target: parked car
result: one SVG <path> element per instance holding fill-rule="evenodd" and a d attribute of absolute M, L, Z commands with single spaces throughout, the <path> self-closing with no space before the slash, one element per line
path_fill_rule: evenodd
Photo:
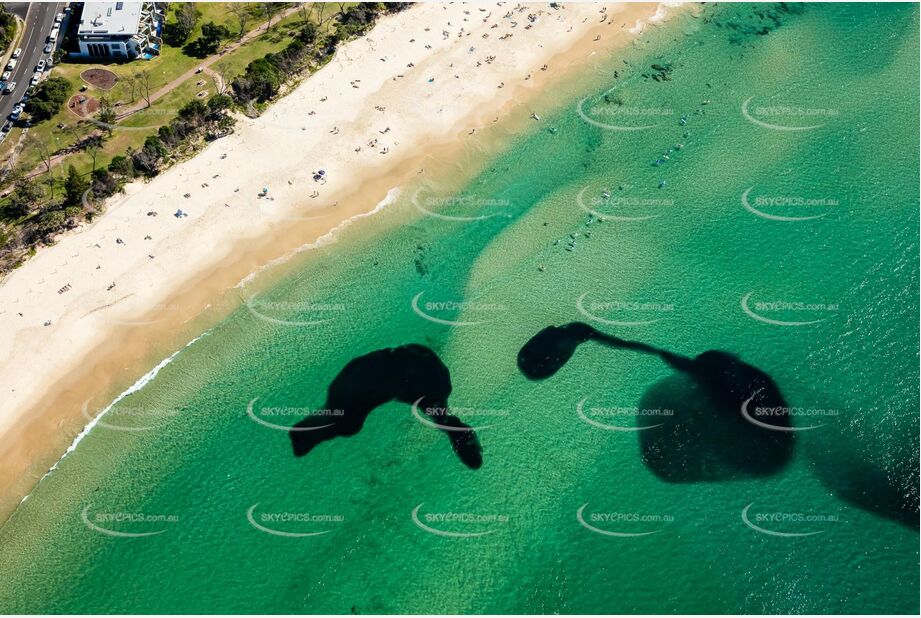
<path fill-rule="evenodd" d="M 35 73 L 31 79 L 30 82 L 30 86 L 35 86 L 39 83 L 41 75 L 40 73 Z"/>
<path fill-rule="evenodd" d="M 58 13 L 55 17 L 55 23 L 61 24 L 60 23 L 62 22 L 64 15 L 64 13 Z"/>
<path fill-rule="evenodd" d="M 44 49 L 43 48 L 44 53 L 50 53 L 53 51 L 54 45 L 52 42 L 49 42 L 45 44 Z"/>
<path fill-rule="evenodd" d="M 5 71 L 0 78 L 0 81 L 5 81 L 3 82 L 9 81 L 9 80 L 12 76 L 12 72 L 10 71 Z"/>
<path fill-rule="evenodd" d="M 17 86 L 17 82 L 13 81 L 12 82 L 8 82 L 5 87 L 3 92 L 6 93 L 11 93 L 15 91 Z"/>
<path fill-rule="evenodd" d="M 17 59 L 11 59 L 8 63 L 6 67 L 6 70 L 12 71 L 16 67 L 17 63 Z"/>
<path fill-rule="evenodd" d="M 56 41 L 59 30 L 57 28 L 53 28 L 55 29 L 52 29 L 46 40 L 47 42 L 52 43 Z"/>
<path fill-rule="evenodd" d="M 49 57 L 46 61 L 45 69 L 46 71 L 50 71 L 53 65 L 53 61 L 51 57 Z"/>
<path fill-rule="evenodd" d="M 14 59 L 18 59 L 22 52 L 22 49 L 20 48 L 16 48 L 13 52 L 12 57 Z"/>
<path fill-rule="evenodd" d="M 37 64 L 36 67 L 36 72 L 40 73 L 44 71 L 46 62 L 45 59 L 40 59 Z"/>
<path fill-rule="evenodd" d="M 8 133 L 13 127 L 12 123 L 8 121 L 8 122 L 4 123 L 0 131 L 4 134 Z"/>
<path fill-rule="evenodd" d="M 23 108 L 19 105 L 14 107 L 9 116 L 10 120 L 14 121 L 18 120 L 21 115 Z"/>

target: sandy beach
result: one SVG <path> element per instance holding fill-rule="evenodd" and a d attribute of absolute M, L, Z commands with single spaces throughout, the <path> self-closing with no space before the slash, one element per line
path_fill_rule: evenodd
<path fill-rule="evenodd" d="M 0 362 L 0 520 L 4 519 L 69 446 L 90 420 L 83 411 L 98 412 L 112 395 L 128 387 L 169 351 L 181 347 L 199 324 L 218 319 L 230 302 L 241 302 L 233 290 L 244 279 L 262 267 L 320 239 L 351 218 L 373 211 L 390 190 L 416 178 L 433 152 L 449 149 L 472 133 L 504 120 L 511 110 L 520 115 L 522 105 L 587 60 L 593 52 L 628 44 L 646 24 L 665 17 L 660 4 L 596 5 L 465 4 L 422 4 L 382 20 L 367 36 L 344 45 L 328 65 L 305 80 L 256 120 L 241 117 L 234 134 L 210 144 L 203 152 L 146 183 L 134 183 L 108 204 L 105 214 L 91 224 L 61 237 L 0 283 L 0 349 L 8 350 Z"/>

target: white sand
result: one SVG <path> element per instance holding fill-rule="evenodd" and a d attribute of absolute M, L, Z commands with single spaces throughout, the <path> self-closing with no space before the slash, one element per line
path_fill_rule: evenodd
<path fill-rule="evenodd" d="M 284 231 L 292 222 L 320 209 L 333 214 L 317 221 L 314 238 L 302 238 L 305 244 L 362 211 L 346 202 L 332 206 L 359 178 L 371 178 L 401 158 L 417 154 L 434 140 L 445 140 L 473 128 L 472 117 L 487 123 L 508 105 L 515 89 L 545 64 L 553 65 L 554 56 L 584 40 L 606 17 L 609 36 L 623 36 L 641 19 L 657 15 L 657 5 L 607 5 L 567 4 L 558 11 L 546 5 L 470 4 L 419 4 L 405 12 L 383 19 L 368 36 L 343 46 L 331 62 L 255 120 L 241 118 L 233 135 L 217 141 L 193 159 L 173 168 L 146 184 L 136 183 L 111 201 L 105 214 L 90 225 L 62 236 L 54 247 L 45 248 L 0 284 L 0 379 L 0 463 L 9 464 L 15 450 L 3 440 L 31 415 L 61 416 L 80 412 L 35 409 L 54 383 L 75 370 L 94 348 L 116 334 L 123 323 L 142 323 L 174 308 L 166 300 L 196 274 L 216 270 L 234 245 Z M 326 171 L 326 184 L 313 181 L 312 171 Z M 268 186 L 270 200 L 256 197 L 263 186 Z M 179 207 L 189 215 L 185 219 L 172 216 Z M 25 474 L 27 461 L 12 467 Z M 528 30 L 530 12 L 539 17 Z"/>

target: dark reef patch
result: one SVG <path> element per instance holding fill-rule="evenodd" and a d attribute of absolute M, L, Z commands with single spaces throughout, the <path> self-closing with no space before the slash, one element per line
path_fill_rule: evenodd
<path fill-rule="evenodd" d="M 647 391 L 639 404 L 641 409 L 667 409 L 675 411 L 658 428 L 640 433 L 639 440 L 643 460 L 651 471 L 664 480 L 675 482 L 713 481 L 773 474 L 783 469 L 792 458 L 794 445 L 788 406 L 775 382 L 766 373 L 726 352 L 711 350 L 698 355 L 689 364 L 671 365 L 680 373 L 660 381 Z"/>
<path fill-rule="evenodd" d="M 296 424 L 289 432 L 295 456 L 305 456 L 317 445 L 332 438 L 353 436 L 361 430 L 369 414 L 379 406 L 394 400 L 409 404 L 413 404 L 424 398 L 427 406 L 418 408 L 424 411 L 428 408 L 448 409 L 448 398 L 452 389 L 449 370 L 433 350 L 422 345 L 411 344 L 402 346 L 377 350 L 353 359 L 344 367 L 330 384 L 324 410 L 342 411 L 337 415 L 311 415 Z M 481 449 L 474 431 L 455 416 L 439 414 L 436 421 L 450 440 L 453 449 L 464 464 L 475 469 L 482 465 Z"/>
<path fill-rule="evenodd" d="M 679 373 L 656 384 L 646 392 L 640 405 L 642 409 L 665 409 L 674 411 L 657 428 L 640 432 L 639 439 L 643 460 L 653 473 L 665 480 L 677 482 L 715 480 L 771 474 L 781 470 L 793 456 L 793 441 L 788 406 L 778 386 L 768 374 L 726 352 L 711 349 L 691 359 L 641 342 L 626 340 L 600 332 L 588 324 L 574 322 L 543 329 L 522 347 L 518 355 L 518 367 L 529 380 L 540 380 L 553 376 L 571 359 L 580 344 L 591 341 L 614 348 L 658 356 Z"/>
<path fill-rule="evenodd" d="M 886 452 L 888 461 L 862 453 L 856 444 L 847 449 L 840 446 L 813 448 L 808 457 L 811 461 L 819 478 L 826 487 L 841 499 L 856 507 L 916 530 L 919 528 L 919 480 L 917 454 L 910 451 L 917 448 L 916 443 L 904 448 Z"/>
<path fill-rule="evenodd" d="M 553 375 L 569 361 L 578 346 L 592 338 L 596 332 L 593 328 L 585 324 L 576 322 L 560 326 L 550 326 L 542 330 L 528 341 L 520 350 L 517 357 L 517 363 L 520 370 L 528 379 L 539 380 L 547 378 Z"/>

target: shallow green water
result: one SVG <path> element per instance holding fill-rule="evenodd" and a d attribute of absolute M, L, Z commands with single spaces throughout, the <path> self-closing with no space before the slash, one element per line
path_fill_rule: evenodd
<path fill-rule="evenodd" d="M 918 612 L 919 555 L 917 522 L 918 402 L 918 8 L 913 5 L 812 5 L 790 13 L 772 6 L 722 5 L 654 30 L 624 55 L 596 59 L 582 91 L 489 162 L 448 204 L 434 205 L 448 183 L 406 188 L 389 208 L 348 228 L 336 243 L 310 253 L 292 275 L 242 308 L 182 352 L 145 387 L 119 403 L 0 530 L 0 610 L 7 612 L 758 612 Z M 595 327 L 691 356 L 712 348 L 731 352 L 773 375 L 791 406 L 804 411 L 794 431 L 794 459 L 777 474 L 702 482 L 666 482 L 644 464 L 638 432 L 604 430 L 579 418 L 577 403 L 609 410 L 595 421 L 632 427 L 654 424 L 657 393 L 678 386 L 673 371 L 659 361 L 586 344 L 557 376 L 530 383 L 515 368 L 517 349 L 543 326 L 584 319 L 586 312 L 631 326 L 592 321 Z M 249 402 L 257 419 L 287 426 L 323 404 L 326 386 L 348 360 L 372 350 L 412 342 L 431 346 L 451 370 L 455 413 L 479 431 L 484 465 L 475 471 L 461 465 L 444 435 L 413 418 L 407 405 L 392 403 L 373 412 L 361 433 L 322 444 L 304 458 L 292 457 L 288 436 L 246 416 Z M 168 516 L 175 521 L 103 521 L 106 512 Z M 258 530 L 246 518 L 253 505 L 252 519 L 272 530 L 317 536 L 285 537 Z M 583 520 L 598 529 L 646 536 L 609 536 L 580 525 L 576 513 L 584 504 Z M 321 521 L 280 521 L 282 513 L 321 514 Z M 420 318 L 411 303 L 420 293 L 417 308 L 437 319 L 472 324 L 451 326 Z M 807 205 L 768 203 L 771 197 L 826 201 Z M 449 220 L 423 214 L 415 205 L 473 221 Z M 91 529 L 93 525 L 123 533 L 154 535 L 122 538 Z M 668 81 L 655 81 L 653 63 L 670 69 Z M 605 222 L 591 222 L 582 205 L 605 213 Z M 762 322 L 742 310 L 745 296 L 753 314 L 794 326 Z M 474 514 L 475 522 L 437 517 L 452 513 Z M 438 530 L 476 536 L 444 536 L 425 531 L 419 523 Z M 777 308 L 758 304 L 774 301 L 812 306 Z M 426 303 L 465 302 L 457 311 Z M 472 149 L 460 172 L 483 156 Z M 680 142 L 661 167 L 651 163 Z"/>

